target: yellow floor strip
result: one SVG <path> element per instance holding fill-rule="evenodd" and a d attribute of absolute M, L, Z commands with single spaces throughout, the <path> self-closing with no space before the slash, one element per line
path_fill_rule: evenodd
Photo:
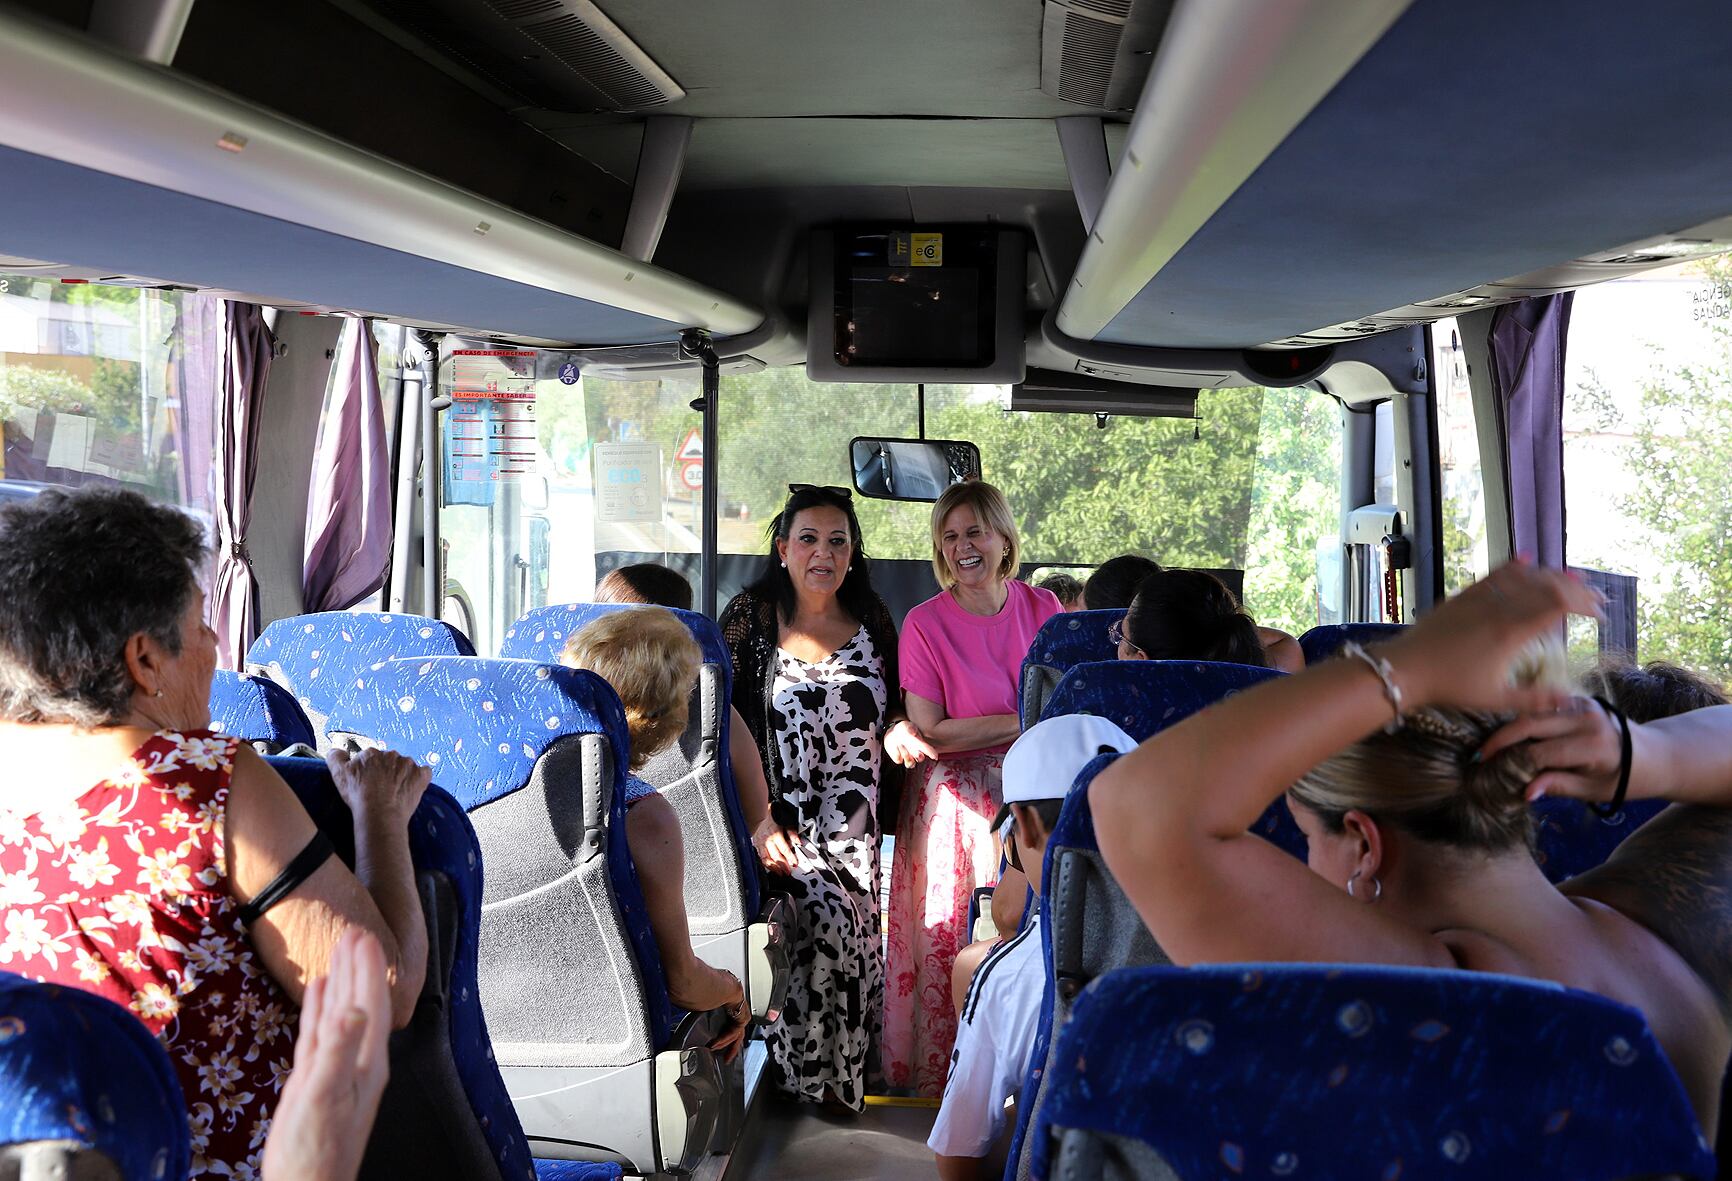
<path fill-rule="evenodd" d="M 863 1102 L 868 1106 L 938 1109 L 942 1102 L 934 1098 L 866 1095 Z"/>

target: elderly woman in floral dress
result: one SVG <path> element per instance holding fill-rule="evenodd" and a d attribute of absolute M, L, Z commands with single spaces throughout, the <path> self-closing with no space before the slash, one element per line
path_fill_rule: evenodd
<path fill-rule="evenodd" d="M 191 1176 L 257 1177 L 271 1114 L 291 1068 L 297 1006 L 310 982 L 323 977 L 338 940 L 352 927 L 369 933 L 382 949 L 395 1025 L 406 1025 L 424 980 L 428 947 L 407 844 L 407 821 L 429 780 L 425 769 L 386 751 L 331 758 L 334 779 L 353 813 L 358 872 L 347 870 L 284 782 L 245 743 L 210 732 L 208 708 L 216 639 L 205 623 L 197 574 L 204 556 L 201 527 L 185 514 L 131 492 L 87 487 L 71 493 L 52 489 L 0 512 L 0 727 L 0 763 L 13 771 L 0 795 L 0 969 L 95 992 L 130 1008 L 169 1050 L 189 1110 L 194 1150 Z"/>

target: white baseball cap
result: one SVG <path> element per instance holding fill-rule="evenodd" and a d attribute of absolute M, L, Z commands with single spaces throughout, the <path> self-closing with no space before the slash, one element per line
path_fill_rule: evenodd
<path fill-rule="evenodd" d="M 1010 816 L 1010 804 L 1065 798 L 1084 765 L 1103 753 L 1127 753 L 1139 744 L 1113 721 L 1092 715 L 1074 714 L 1046 718 L 1022 734 L 1005 755 L 1002 771 L 1002 797 L 1004 804 L 991 826 L 996 832 Z"/>

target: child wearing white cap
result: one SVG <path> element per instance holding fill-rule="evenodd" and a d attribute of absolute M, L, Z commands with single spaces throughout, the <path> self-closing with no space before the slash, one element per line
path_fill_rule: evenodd
<path fill-rule="evenodd" d="M 1046 974 L 1037 911 L 1020 933 L 996 947 L 977 970 L 963 1006 L 942 1105 L 927 1145 L 936 1155 L 939 1176 L 947 1181 L 996 1177 L 1000 1171 L 987 1163 L 1007 1124 L 1006 1105 L 1023 1084 L 1037 1030 Z M 1004 805 L 993 826 L 1005 830 L 1005 850 L 1011 864 L 1021 869 L 1038 895 L 1046 845 L 1064 799 L 1084 765 L 1102 753 L 1125 753 L 1137 745 L 1122 729 L 1106 719 L 1085 715 L 1065 715 L 1044 720 L 1024 733 L 1004 756 L 1002 785 Z"/>

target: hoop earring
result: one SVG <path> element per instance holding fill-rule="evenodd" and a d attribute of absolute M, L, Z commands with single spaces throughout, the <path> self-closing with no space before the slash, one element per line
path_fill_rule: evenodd
<path fill-rule="evenodd" d="M 1370 897 L 1364 901 L 1368 903 L 1375 903 L 1381 899 L 1383 888 L 1380 879 L 1374 875 L 1370 879 L 1372 890 Z M 1355 870 L 1346 883 L 1346 891 L 1350 898 L 1357 898 L 1354 887 L 1356 882 L 1361 878 L 1363 871 Z"/>

